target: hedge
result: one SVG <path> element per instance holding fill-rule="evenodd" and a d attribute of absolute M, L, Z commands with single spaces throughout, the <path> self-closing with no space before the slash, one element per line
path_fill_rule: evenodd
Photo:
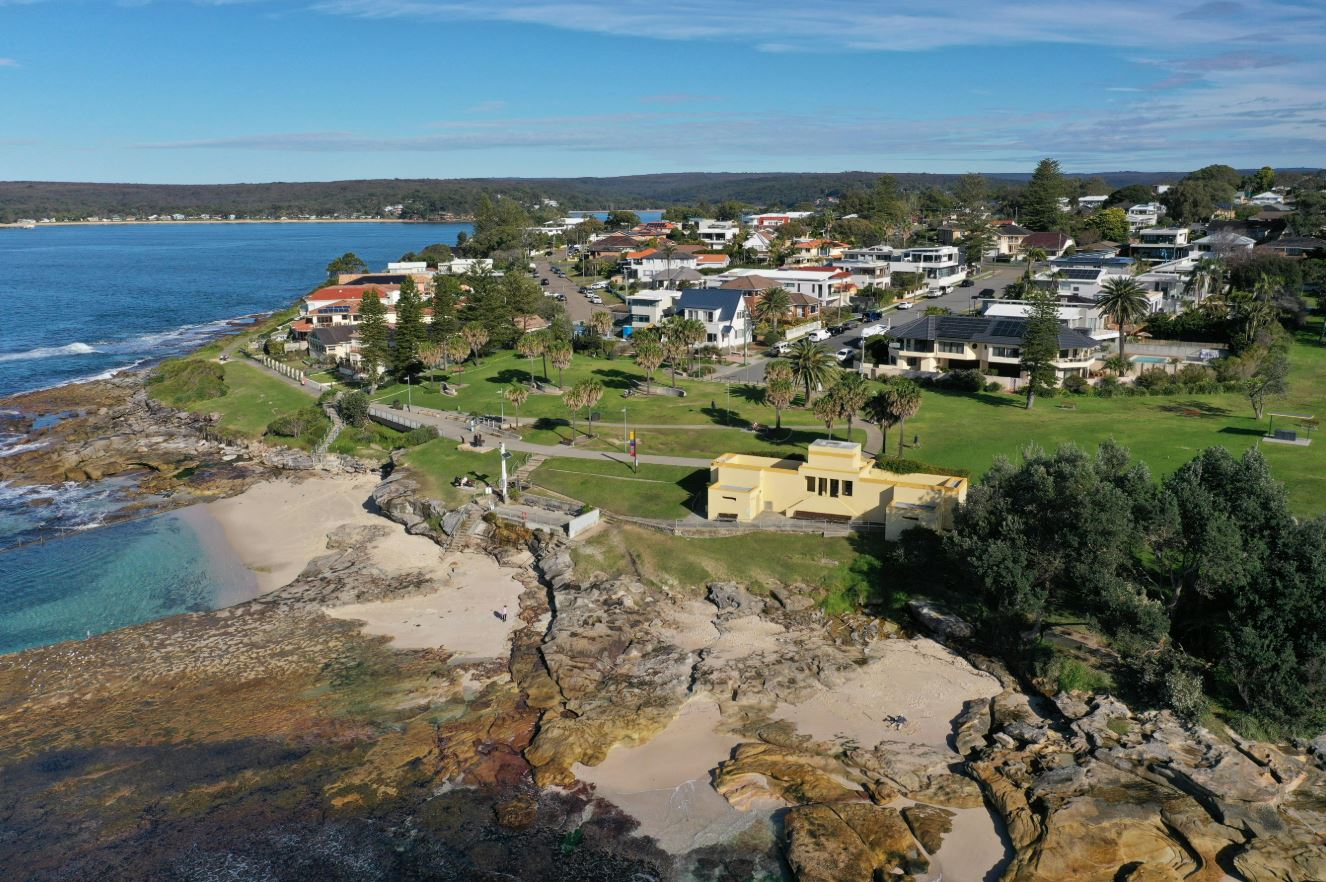
<path fill-rule="evenodd" d="M 940 466 L 912 459 L 895 456 L 876 456 L 875 467 L 899 474 L 925 473 L 967 478 L 971 476 L 969 469 Z"/>

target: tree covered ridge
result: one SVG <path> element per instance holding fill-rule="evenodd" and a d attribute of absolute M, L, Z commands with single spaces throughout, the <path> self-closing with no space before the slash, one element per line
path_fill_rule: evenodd
<path fill-rule="evenodd" d="M 1192 719 L 1206 711 L 1205 692 L 1232 709 L 1246 711 L 1273 732 L 1318 734 L 1326 725 L 1326 519 L 1297 520 L 1288 511 L 1284 487 L 1272 477 L 1263 455 L 1255 448 L 1236 459 L 1223 447 L 1209 448 L 1159 483 L 1123 446 L 1105 442 L 1093 456 L 1069 444 L 1052 453 L 1030 448 L 1018 464 L 1001 458 L 971 491 L 940 547 L 956 591 L 976 592 L 985 638 L 1005 652 L 1032 652 L 1049 615 L 1086 615 L 1110 638 L 1135 686 Z"/>

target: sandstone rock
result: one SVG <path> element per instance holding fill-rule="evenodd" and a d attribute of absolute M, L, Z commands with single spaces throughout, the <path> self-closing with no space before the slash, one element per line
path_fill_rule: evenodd
<path fill-rule="evenodd" d="M 449 536 L 455 535 L 456 531 L 461 525 L 465 516 L 462 511 L 449 511 L 442 515 L 441 526 L 443 533 Z"/>
<path fill-rule="evenodd" d="M 753 596 L 737 583 L 730 582 L 710 583 L 707 587 L 709 601 L 717 607 L 720 612 L 738 616 L 756 614 L 762 611 L 764 605 L 763 601 Z"/>
<path fill-rule="evenodd" d="M 1052 697 L 1055 705 L 1064 716 L 1070 720 L 1075 720 L 1087 715 L 1091 711 L 1086 702 L 1071 693 L 1061 692 Z"/>
<path fill-rule="evenodd" d="M 800 612 L 813 608 L 815 604 L 813 598 L 796 590 L 797 585 L 792 587 L 775 587 L 770 590 L 771 597 L 786 610 L 790 612 Z"/>
<path fill-rule="evenodd" d="M 852 802 L 864 800 L 868 795 L 859 787 L 845 783 L 846 771 L 840 763 L 830 756 L 796 748 L 763 743 L 744 743 L 735 748 L 732 758 L 721 763 L 714 778 L 714 787 L 734 807 L 745 810 L 757 803 L 770 798 L 780 800 L 787 804 Z"/>
<path fill-rule="evenodd" d="M 974 633 L 972 626 L 962 618 L 942 611 L 927 601 L 916 599 L 908 601 L 908 610 L 920 626 L 928 632 L 941 640 L 958 641 L 969 639 Z"/>
<path fill-rule="evenodd" d="M 971 699 L 964 703 L 962 712 L 953 721 L 956 752 L 964 756 L 974 750 L 986 745 L 991 723 L 990 699 Z"/>
<path fill-rule="evenodd" d="M 902 808 L 901 813 L 914 836 L 928 854 L 934 855 L 942 845 L 943 837 L 952 831 L 952 821 L 955 816 L 953 812 L 942 808 L 924 805 L 914 805 Z"/>
<path fill-rule="evenodd" d="M 862 803 L 850 803 L 841 805 L 803 805 L 789 811 L 785 820 L 788 862 L 799 882 L 868 882 L 895 877 L 895 870 L 907 875 L 924 872 L 930 866 L 899 813 L 894 809 Z"/>
<path fill-rule="evenodd" d="M 502 827 L 515 830 L 523 829 L 532 825 L 537 818 L 537 802 L 532 796 L 523 794 L 503 802 L 497 803 L 494 807 L 494 812 L 497 823 Z"/>

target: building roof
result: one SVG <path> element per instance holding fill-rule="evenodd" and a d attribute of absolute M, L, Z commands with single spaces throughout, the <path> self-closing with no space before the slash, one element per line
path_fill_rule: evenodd
<path fill-rule="evenodd" d="M 705 277 L 695 269 L 691 267 L 681 266 L 666 270 L 653 276 L 653 281 L 697 281 L 701 280 Z"/>
<path fill-rule="evenodd" d="M 718 264 L 725 265 L 730 262 L 729 256 L 725 254 L 695 254 L 697 264 Z"/>
<path fill-rule="evenodd" d="M 997 317 L 993 318 L 956 316 L 925 316 L 891 332 L 895 339 L 934 340 L 953 340 L 1002 345 L 1020 345 L 1025 336 L 1028 323 L 1027 319 Z M 1059 333 L 1059 349 L 1094 348 L 1098 342 L 1079 330 L 1061 326 Z"/>
<path fill-rule="evenodd" d="M 332 346 L 350 342 L 358 330 L 355 326 L 341 324 L 343 325 L 317 327 L 311 333 L 311 338 L 324 346 Z"/>
<path fill-rule="evenodd" d="M 677 310 L 696 309 L 718 311 L 720 321 L 729 322 L 733 320 L 742 301 L 742 292 L 737 290 L 726 290 L 719 288 L 690 288 L 682 291 L 676 306 Z"/>
<path fill-rule="evenodd" d="M 1093 282 L 1099 279 L 1104 270 L 1100 267 L 1071 267 L 1060 271 L 1062 278 L 1071 281 L 1080 281 Z"/>
<path fill-rule="evenodd" d="M 389 286 L 398 287 L 406 278 L 412 278 L 414 274 L 394 273 L 379 273 L 362 275 L 346 281 L 342 285 L 351 286 Z M 429 275 L 425 271 L 416 275 Z"/>
<path fill-rule="evenodd" d="M 360 300 L 370 287 L 377 289 L 380 294 L 389 294 L 399 290 L 399 285 L 363 285 L 357 284 L 326 286 L 319 289 L 306 296 L 306 300 L 317 301 Z"/>
<path fill-rule="evenodd" d="M 1060 232 L 1033 232 L 1025 237 L 1021 243 L 1024 248 L 1031 248 L 1038 247 L 1048 250 L 1061 251 L 1074 241 L 1069 236 Z"/>
<path fill-rule="evenodd" d="M 1311 251 L 1321 249 L 1326 249 L 1326 240 L 1314 237 L 1300 236 L 1283 236 L 1278 239 L 1266 243 L 1259 247 L 1265 250 L 1278 251 L 1297 250 L 1295 251 Z"/>
<path fill-rule="evenodd" d="M 757 274 L 742 275 L 724 282 L 720 285 L 720 289 L 744 291 L 761 291 L 780 286 L 778 282 L 765 276 Z"/>
<path fill-rule="evenodd" d="M 1025 236 L 1030 235 L 1032 231 L 1014 223 L 1001 224 L 994 228 L 995 233 L 1000 236 Z"/>

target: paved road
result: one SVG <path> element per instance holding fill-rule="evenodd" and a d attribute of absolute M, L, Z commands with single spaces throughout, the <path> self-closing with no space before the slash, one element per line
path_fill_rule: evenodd
<path fill-rule="evenodd" d="M 579 293 L 577 285 L 565 277 L 553 274 L 550 262 L 540 257 L 534 261 L 536 268 L 536 275 L 539 280 L 548 279 L 550 284 L 542 287 L 542 291 L 565 295 L 566 299 L 564 304 L 567 313 L 572 322 L 588 322 L 593 312 L 608 310 L 610 304 L 596 305 L 590 303 L 583 294 Z"/>

